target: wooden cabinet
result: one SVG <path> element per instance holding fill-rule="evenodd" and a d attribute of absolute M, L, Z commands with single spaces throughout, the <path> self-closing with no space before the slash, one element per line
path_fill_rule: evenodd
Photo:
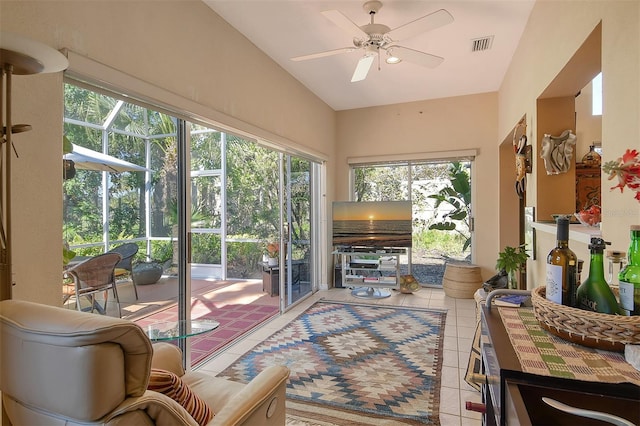
<path fill-rule="evenodd" d="M 533 374 L 524 372 L 504 327 L 500 314 L 496 309 L 489 310 L 483 306 L 482 319 L 482 367 L 486 379 L 482 386 L 482 396 L 486 411 L 483 420 L 483 425 L 602 425 L 602 422 L 566 413 L 553 408 L 542 401 L 542 397 L 548 397 L 568 405 L 612 414 L 626 418 L 636 424 L 640 424 L 640 387 L 627 383 L 617 384 L 598 382 L 596 377 L 591 381 L 586 381 Z"/>
<path fill-rule="evenodd" d="M 588 166 L 582 163 L 576 163 L 576 211 L 578 211 L 595 204 L 596 205 L 601 206 L 601 169 L 597 166 Z"/>
<path fill-rule="evenodd" d="M 266 264 L 263 264 L 263 292 L 269 293 L 269 296 L 275 296 L 279 295 L 279 266 L 270 266 Z"/>

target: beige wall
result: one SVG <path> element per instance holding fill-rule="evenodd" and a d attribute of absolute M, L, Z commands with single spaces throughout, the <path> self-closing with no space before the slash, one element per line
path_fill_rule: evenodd
<path fill-rule="evenodd" d="M 235 121 L 280 143 L 295 145 L 323 156 L 333 165 L 335 125 L 335 113 L 225 22 L 200 1 L 87 1 L 11 1 L 1 0 L 0 5 L 1 30 L 23 35 L 58 49 L 66 48 L 199 104 L 206 109 L 231 117 Z M 14 122 L 32 124 L 34 131 L 14 137 L 20 157 L 14 164 L 13 181 L 15 190 L 13 199 L 14 219 L 14 297 L 57 305 L 61 299 L 60 272 L 61 265 L 62 181 L 62 73 L 54 75 L 19 76 L 14 79 Z M 326 172 L 330 182 L 334 172 L 330 166 Z"/>
<path fill-rule="evenodd" d="M 603 100 L 602 133 L 603 161 L 613 160 L 621 155 L 626 148 L 638 147 L 640 138 L 640 26 L 640 1 L 538 1 L 534 7 L 527 26 L 499 93 L 499 134 L 505 133 L 524 113 L 529 118 L 530 140 L 540 140 L 541 135 L 535 134 L 537 120 L 536 101 L 561 71 L 598 24 L 602 21 L 601 54 L 601 66 L 603 74 Z M 602 195 L 603 215 L 602 232 L 605 239 L 612 242 L 612 247 L 625 248 L 629 243 L 629 225 L 640 223 L 640 205 L 628 190 L 623 194 L 608 191 L 611 184 L 603 175 Z M 539 238 L 538 263 L 544 262 L 548 252 L 553 246 L 553 238 Z M 540 265 L 531 265 L 530 270 L 539 272 L 529 276 L 529 285 L 539 285 L 543 280 Z M 570 243 L 583 259 L 588 256 L 585 244 Z M 541 188 L 535 188 L 535 177 L 527 189 L 529 193 L 541 192 Z M 576 91 L 558 94 L 566 96 L 575 95 Z M 530 205 L 535 205 L 535 198 Z"/>
<path fill-rule="evenodd" d="M 512 175 L 508 168 L 499 171 L 498 147 L 521 117 L 527 116 L 529 141 L 536 141 L 536 101 L 598 23 L 602 20 L 602 63 L 605 111 L 602 120 L 602 139 L 605 161 L 620 156 L 626 147 L 637 146 L 640 136 L 640 1 L 538 1 L 499 92 L 495 93 L 339 112 L 332 111 L 199 1 L 132 2 L 107 1 L 77 2 L 0 0 L 0 22 L 2 30 L 22 34 L 57 48 L 66 47 L 215 110 L 270 134 L 283 143 L 291 142 L 327 155 L 327 210 L 332 199 L 347 199 L 348 173 L 346 158 L 351 156 L 405 154 L 471 148 L 479 148 L 474 177 L 475 186 L 476 250 L 475 262 L 483 266 L 483 277 L 492 271 L 502 234 L 510 232 L 499 227 L 500 215 L 497 206 L 500 197 L 499 177 Z M 33 124 L 34 131 L 15 137 L 20 159 L 14 163 L 15 254 L 16 296 L 53 304 L 59 301 L 61 189 L 62 77 L 58 75 L 15 78 L 15 121 Z M 617 246 L 628 244 L 628 225 L 640 222 L 640 206 L 628 192 L 621 194 L 603 190 L 604 217 L 603 232 Z M 535 183 L 535 176 L 530 176 L 528 192 Z"/>
<path fill-rule="evenodd" d="M 474 262 L 482 267 L 483 278 L 489 278 L 493 273 L 498 250 L 498 241 L 495 237 L 498 227 L 498 218 L 495 201 L 497 197 L 499 177 L 497 119 L 497 92 L 477 95 L 457 97 L 435 100 L 343 111 L 338 112 L 337 139 L 337 157 L 335 187 L 336 199 L 348 200 L 349 167 L 346 160 L 351 157 L 373 157 L 389 155 L 415 158 L 416 154 L 442 152 L 456 150 L 478 149 L 478 154 L 474 163 L 472 180 L 475 194 L 472 205 L 476 229 L 474 236 Z"/>

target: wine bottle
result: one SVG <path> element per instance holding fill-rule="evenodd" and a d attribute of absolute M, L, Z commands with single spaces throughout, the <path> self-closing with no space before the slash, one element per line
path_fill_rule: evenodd
<path fill-rule="evenodd" d="M 569 228 L 569 219 L 565 217 L 558 217 L 556 222 L 557 224 L 557 244 L 555 248 L 550 251 L 547 257 L 546 276 L 546 298 L 556 303 L 574 307 L 576 306 L 576 276 L 577 258 L 575 254 L 568 246 Z"/>
<path fill-rule="evenodd" d="M 630 227 L 631 239 L 628 255 L 628 262 L 624 269 L 620 271 L 618 277 L 619 281 L 620 299 L 621 308 L 627 311 L 631 315 L 640 315 L 640 225 L 633 225 Z"/>
<path fill-rule="evenodd" d="M 580 309 L 609 314 L 619 314 L 619 308 L 618 303 L 604 276 L 604 272 L 603 253 L 607 243 L 599 237 L 592 237 L 589 247 L 590 251 L 590 260 L 589 277 L 577 288 L 577 302 Z"/>

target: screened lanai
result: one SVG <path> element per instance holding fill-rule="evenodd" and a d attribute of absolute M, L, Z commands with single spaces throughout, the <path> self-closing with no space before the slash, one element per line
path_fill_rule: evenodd
<path fill-rule="evenodd" d="M 313 161 L 265 147 L 254 140 L 177 117 L 147 105 L 131 102 L 74 84 L 65 84 L 64 136 L 71 143 L 139 166 L 139 170 L 99 171 L 76 167 L 73 176 L 63 180 L 63 241 L 75 256 L 70 263 L 103 253 L 123 244 L 135 243 L 138 248 L 130 275 L 125 275 L 118 287 L 126 300 L 122 316 L 137 320 L 178 304 L 181 288 L 191 296 L 190 312 L 195 316 L 218 305 L 258 303 L 274 307 L 274 313 L 284 309 L 312 292 L 312 184 L 318 168 Z M 137 271 L 151 264 L 161 265 L 162 275 L 158 281 L 135 286 L 138 298 L 130 291 Z M 278 247 L 276 266 L 269 266 L 266 257 L 268 244 Z M 181 247 L 185 247 L 186 262 L 181 261 Z M 187 170 L 185 179 L 180 179 L 181 167 Z M 231 300 L 225 293 L 235 293 Z"/>

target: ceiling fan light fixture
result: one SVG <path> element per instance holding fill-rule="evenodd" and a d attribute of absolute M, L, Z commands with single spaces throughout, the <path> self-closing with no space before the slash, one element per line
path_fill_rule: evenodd
<path fill-rule="evenodd" d="M 387 51 L 387 57 L 385 61 L 388 64 L 397 64 L 401 62 L 403 60 L 402 59 L 394 55 L 392 51 L 390 49 L 388 50 Z"/>

